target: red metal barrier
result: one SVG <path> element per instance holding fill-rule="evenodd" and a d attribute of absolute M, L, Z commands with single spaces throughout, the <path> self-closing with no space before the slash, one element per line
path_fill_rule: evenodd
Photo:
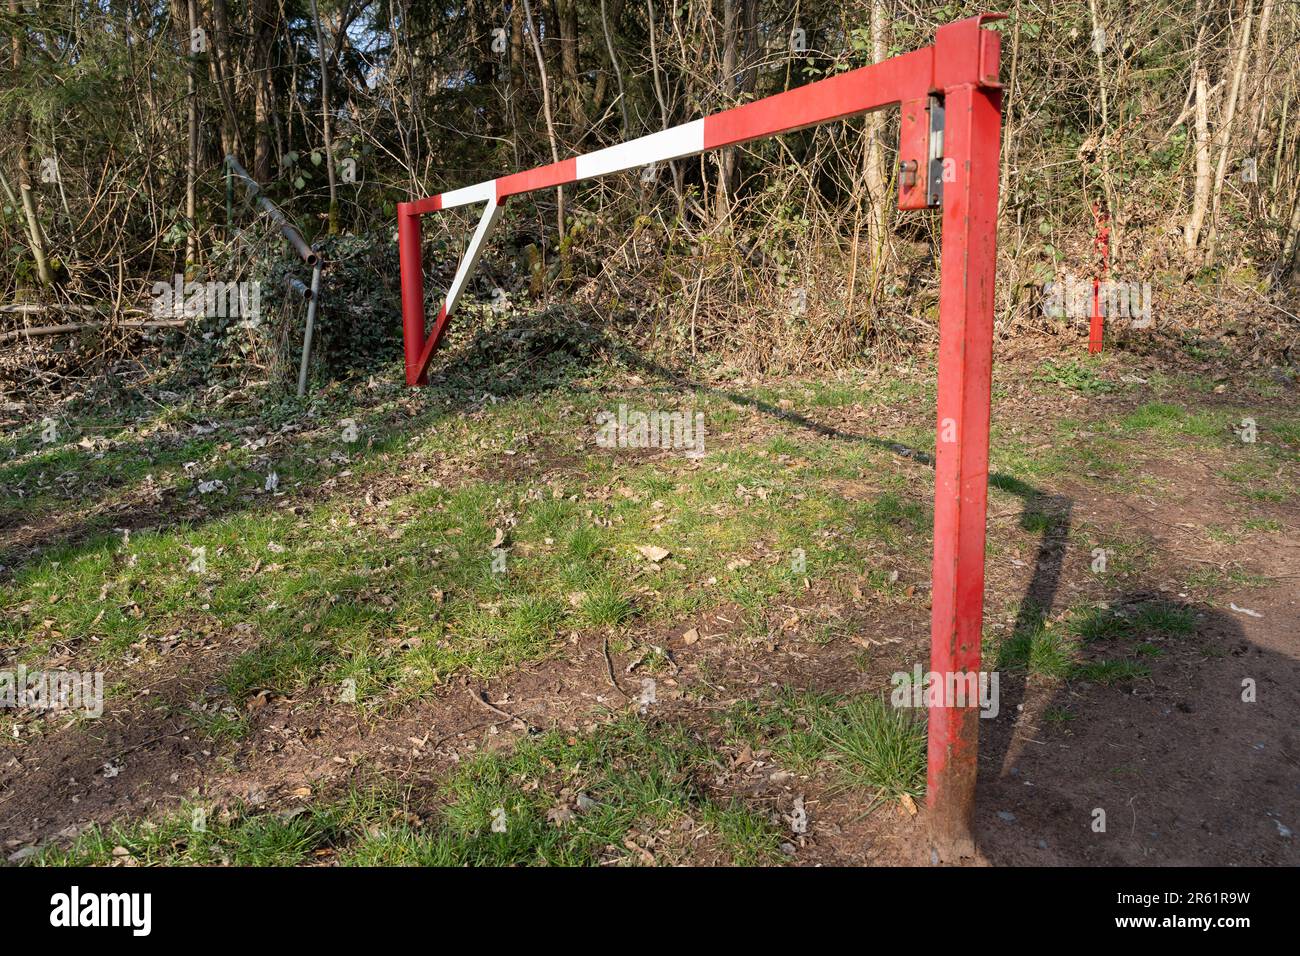
<path fill-rule="evenodd" d="M 940 675 L 979 672 L 981 644 L 1001 109 L 1000 36 L 981 27 L 1001 14 L 984 14 L 939 27 L 934 45 L 654 134 L 557 163 L 397 205 L 407 384 L 425 385 L 428 365 L 507 197 L 597 177 L 897 105 L 902 107 L 899 152 L 899 207 L 905 209 L 942 206 L 935 508 L 930 670 Z M 978 747 L 978 701 L 930 707 L 928 742 L 928 814 L 934 847 L 944 860 L 970 855 Z M 419 216 L 480 201 L 487 206 L 431 330 L 426 335 Z"/>

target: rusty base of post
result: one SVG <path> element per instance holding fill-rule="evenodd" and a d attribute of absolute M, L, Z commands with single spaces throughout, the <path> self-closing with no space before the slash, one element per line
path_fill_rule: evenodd
<path fill-rule="evenodd" d="M 970 755 L 977 748 L 979 725 L 978 710 L 973 708 L 953 708 L 942 711 L 931 710 L 932 734 L 937 729 L 932 725 L 937 721 L 951 721 L 950 743 L 945 746 L 939 739 L 935 741 L 941 752 L 930 755 L 937 759 L 938 767 L 932 762 L 928 782 L 926 823 L 928 830 L 931 863 L 953 864 L 974 858 L 976 849 L 973 833 L 977 766 L 974 759 L 961 759 L 961 755 Z"/>
<path fill-rule="evenodd" d="M 928 839 L 930 851 L 930 862 L 935 865 L 951 865 L 973 860 L 976 855 L 976 846 L 968 821 L 961 825 L 953 827 L 950 821 L 935 818 L 930 820 Z"/>

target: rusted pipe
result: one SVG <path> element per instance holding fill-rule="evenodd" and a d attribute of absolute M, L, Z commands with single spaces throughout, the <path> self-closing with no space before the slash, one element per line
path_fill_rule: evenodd
<path fill-rule="evenodd" d="M 253 200 L 262 209 L 290 243 L 303 261 L 309 266 L 315 267 L 320 260 L 319 256 L 306 241 L 296 227 L 290 223 L 274 203 L 261 194 L 261 187 L 247 172 L 233 155 L 226 155 L 225 160 L 228 168 L 243 181 L 246 189 L 246 201 Z"/>
<path fill-rule="evenodd" d="M 321 265 L 314 266 L 311 288 L 309 292 L 303 345 L 300 366 L 297 396 L 301 398 L 305 396 L 308 370 L 310 361 L 316 311 L 321 279 Z"/>
<path fill-rule="evenodd" d="M 291 276 L 286 279 L 286 284 L 289 290 L 305 300 L 311 300 L 313 296 L 313 290 L 309 288 L 301 280 Z"/>

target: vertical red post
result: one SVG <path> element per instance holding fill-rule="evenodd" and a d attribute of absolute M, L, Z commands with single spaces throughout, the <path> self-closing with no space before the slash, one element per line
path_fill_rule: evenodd
<path fill-rule="evenodd" d="M 945 181 L 943 190 L 934 539 L 931 647 L 931 671 L 940 678 L 980 671 L 986 514 L 1001 113 L 1001 91 L 994 86 L 965 83 L 945 90 Z M 967 700 L 961 708 L 947 698 L 928 710 L 928 801 L 932 846 L 943 861 L 974 854 L 972 831 L 978 751 L 978 700 Z M 979 42 L 997 44 L 997 36 L 986 34 Z"/>
<path fill-rule="evenodd" d="M 1103 347 L 1104 331 L 1104 321 L 1100 307 L 1100 282 L 1095 277 L 1093 281 L 1092 310 L 1090 319 L 1089 342 L 1089 354 L 1101 353 Z"/>
<path fill-rule="evenodd" d="M 423 287 L 422 236 L 419 214 L 411 210 L 412 203 L 399 203 L 397 207 L 399 253 L 406 377 L 407 384 L 411 386 L 427 384 L 427 374 L 418 368 L 425 344 L 425 320 Z"/>
<path fill-rule="evenodd" d="M 1108 278 L 1109 264 L 1109 235 L 1108 216 L 1098 207 L 1094 205 L 1094 215 L 1097 221 L 1097 234 L 1094 242 L 1095 250 L 1099 256 L 1099 266 L 1100 278 L 1093 278 L 1093 303 L 1090 321 L 1089 348 L 1090 354 L 1097 354 L 1103 350 L 1104 332 L 1104 319 L 1101 307 L 1101 280 Z"/>

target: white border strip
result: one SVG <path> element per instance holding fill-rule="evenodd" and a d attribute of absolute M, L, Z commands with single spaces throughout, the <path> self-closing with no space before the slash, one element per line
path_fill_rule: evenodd
<path fill-rule="evenodd" d="M 496 180 L 490 180 L 441 194 L 441 210 L 479 202 L 494 201 L 496 197 Z"/>
<path fill-rule="evenodd" d="M 611 173 L 645 166 L 651 163 L 684 157 L 704 152 L 704 120 L 701 119 L 576 157 L 576 180 L 579 181 Z"/>

